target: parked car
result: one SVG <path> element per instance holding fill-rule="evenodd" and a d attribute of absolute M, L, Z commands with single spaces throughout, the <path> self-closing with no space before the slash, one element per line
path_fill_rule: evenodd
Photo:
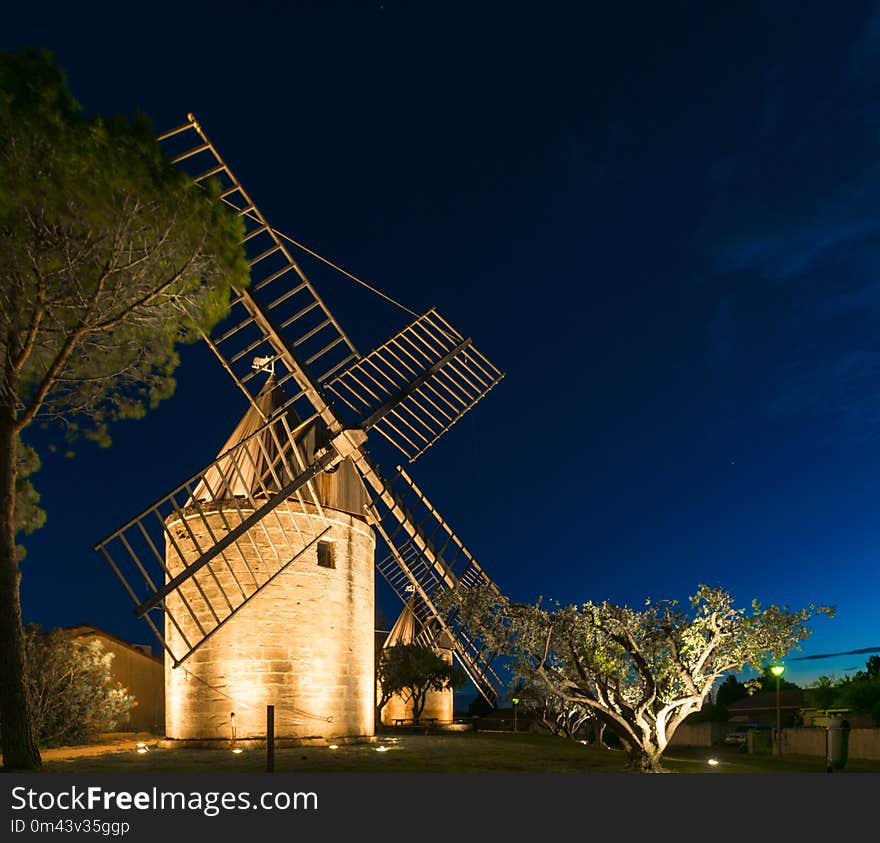
<path fill-rule="evenodd" d="M 730 745 L 746 745 L 748 732 L 753 729 L 758 730 L 769 730 L 772 728 L 770 724 L 760 723 L 744 723 L 738 724 L 735 731 L 728 732 L 723 739 L 723 743 Z"/>

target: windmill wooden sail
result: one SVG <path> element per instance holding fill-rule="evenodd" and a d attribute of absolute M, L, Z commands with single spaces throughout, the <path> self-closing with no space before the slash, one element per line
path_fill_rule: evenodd
<path fill-rule="evenodd" d="M 494 702 L 500 682 L 491 667 L 492 655 L 450 615 L 439 611 L 436 597 L 446 589 L 494 584 L 406 472 L 400 468 L 389 482 L 365 446 L 374 430 L 413 462 L 503 379 L 503 373 L 435 310 L 427 311 L 364 357 L 359 354 L 285 245 L 225 163 L 191 114 L 186 124 L 160 137 L 166 143 L 189 139 L 173 157 L 179 165 L 191 167 L 196 184 L 211 178 L 221 179 L 222 199 L 237 210 L 246 224 L 245 241 L 252 273 L 250 288 L 234 292 L 231 315 L 214 336 L 203 338 L 251 405 L 214 461 L 96 544 L 168 654 L 172 668 L 178 667 L 262 594 L 321 551 L 344 514 L 364 521 L 389 550 L 376 567 L 398 595 L 414 593 L 423 626 L 454 641 L 454 654 L 483 696 Z"/>

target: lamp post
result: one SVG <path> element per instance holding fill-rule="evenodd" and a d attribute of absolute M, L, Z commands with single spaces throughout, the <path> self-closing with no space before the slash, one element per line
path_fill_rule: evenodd
<path fill-rule="evenodd" d="M 782 755 L 782 750 L 781 719 L 780 714 L 780 679 L 785 669 L 783 665 L 773 665 L 770 669 L 771 673 L 776 677 L 776 728 L 777 754 Z"/>
<path fill-rule="evenodd" d="M 512 698 L 514 721 L 514 732 L 517 733 L 517 706 L 519 702 L 519 698 L 515 697 Z"/>

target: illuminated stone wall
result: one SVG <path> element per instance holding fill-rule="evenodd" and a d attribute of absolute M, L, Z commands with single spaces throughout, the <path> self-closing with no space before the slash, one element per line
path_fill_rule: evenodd
<path fill-rule="evenodd" d="M 424 726 L 433 717 L 438 725 L 447 725 L 453 722 L 453 711 L 454 707 L 453 690 L 441 691 L 428 691 L 425 706 L 421 715 L 421 721 Z M 407 725 L 412 723 L 413 710 L 411 702 L 404 700 L 400 695 L 395 695 L 385 706 L 382 711 L 382 722 L 386 725 L 394 725 L 395 719 L 403 719 Z"/>
<path fill-rule="evenodd" d="M 453 719 L 454 700 L 453 689 L 439 692 L 435 691 L 428 692 L 424 709 L 421 716 L 423 721 L 433 717 L 439 724 L 447 724 L 452 723 Z"/>
<path fill-rule="evenodd" d="M 275 733 L 277 738 L 334 738 L 372 736 L 375 706 L 374 647 L 374 535 L 365 521 L 346 513 L 324 509 L 332 529 L 322 540 L 332 540 L 335 568 L 319 567 L 315 544 L 214 633 L 179 667 L 173 668 L 166 656 L 166 737 L 170 739 L 231 739 L 231 715 L 234 711 L 237 739 L 266 737 L 266 705 L 275 705 Z M 250 576 L 240 554 L 256 569 L 259 565 L 252 543 L 242 540 L 221 559 L 210 563 L 217 580 L 206 570 L 197 575 L 198 583 L 188 581 L 166 601 L 185 635 L 195 641 L 201 636 L 182 604 L 185 598 L 206 630 L 216 626 L 208 604 L 226 607 L 219 588 L 241 599 L 234 580 L 246 582 Z M 292 509 L 278 510 L 264 521 L 270 536 L 251 530 L 264 552 L 270 552 L 269 540 L 285 559 L 294 554 L 285 537 L 295 535 L 294 520 L 302 532 L 313 537 L 326 526 L 315 515 Z M 188 564 L 198 557 L 183 525 L 178 519 L 167 524 Z M 219 537 L 240 519 L 234 512 L 208 514 L 211 531 Z M 170 546 L 165 555 L 172 575 L 182 568 L 177 551 Z M 166 636 L 177 652 L 181 633 L 166 619 Z M 198 540 L 208 547 L 213 542 L 199 534 Z M 195 532 L 197 520 L 187 521 Z"/>

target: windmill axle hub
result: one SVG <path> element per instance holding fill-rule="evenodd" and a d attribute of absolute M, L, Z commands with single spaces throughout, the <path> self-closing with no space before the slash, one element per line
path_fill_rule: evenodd
<path fill-rule="evenodd" d="M 320 459 L 325 454 L 335 451 L 336 456 L 331 463 L 329 468 L 333 467 L 346 458 L 355 459 L 359 454 L 367 438 L 366 432 L 359 428 L 347 428 L 333 438 L 327 447 L 316 452 L 315 456 Z"/>

